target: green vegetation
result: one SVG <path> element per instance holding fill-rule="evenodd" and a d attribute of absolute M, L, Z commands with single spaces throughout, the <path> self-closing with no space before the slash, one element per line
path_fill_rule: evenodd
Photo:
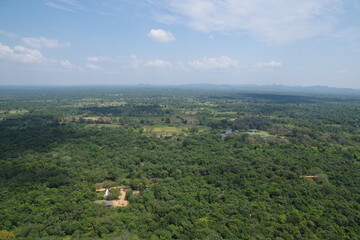
<path fill-rule="evenodd" d="M 140 88 L 103 88 L 33 89 L 20 88 L 0 91 L 0 239 L 172 239 L 359 239 L 360 233 L 360 97 L 291 95 L 229 91 Z M 127 207 L 108 208 L 94 202 L 103 198 L 104 192 L 96 193 L 96 189 L 127 185 L 133 190 L 140 190 L 140 195 L 126 190 Z M 119 198 L 119 190 L 113 189 L 109 199 Z M 234 130 L 226 134 L 221 134 L 230 129 Z"/>

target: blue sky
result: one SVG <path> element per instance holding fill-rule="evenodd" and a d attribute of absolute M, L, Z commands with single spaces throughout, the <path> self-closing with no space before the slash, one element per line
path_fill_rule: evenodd
<path fill-rule="evenodd" d="M 148 0 L 36 0 L 29 1 L 18 0 L 0 0 L 0 85 L 96 85 L 117 84 L 121 85 L 148 84 L 164 84 L 168 85 L 198 83 L 227 84 L 277 84 L 303 86 L 321 85 L 339 87 L 360 88 L 360 1 L 356 0 Z"/>

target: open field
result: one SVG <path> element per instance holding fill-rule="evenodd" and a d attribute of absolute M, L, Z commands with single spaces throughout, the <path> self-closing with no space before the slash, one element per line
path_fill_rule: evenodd
<path fill-rule="evenodd" d="M 24 114 L 29 112 L 29 110 L 23 109 L 15 109 L 7 111 L 1 110 L 0 109 L 0 114 L 10 114 L 14 115 L 19 114 Z"/>
<path fill-rule="evenodd" d="M 144 132 L 145 133 L 157 134 L 155 135 L 157 136 L 161 136 L 159 135 L 166 136 L 170 136 L 176 134 L 176 135 L 180 134 L 184 134 L 186 135 L 193 126 L 189 125 L 167 126 L 169 125 L 155 125 L 151 126 L 143 126 Z M 197 127 L 200 133 L 201 132 L 208 130 L 210 128 L 199 126 L 201 127 Z"/>

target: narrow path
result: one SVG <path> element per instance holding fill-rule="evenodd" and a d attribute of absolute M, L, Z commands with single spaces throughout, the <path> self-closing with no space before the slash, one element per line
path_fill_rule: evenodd
<path fill-rule="evenodd" d="M 124 189 L 125 188 L 120 188 L 120 195 L 118 199 L 119 200 L 113 200 L 113 205 L 111 206 L 116 207 L 123 207 L 128 206 L 129 203 L 128 200 L 125 199 L 126 193 Z"/>

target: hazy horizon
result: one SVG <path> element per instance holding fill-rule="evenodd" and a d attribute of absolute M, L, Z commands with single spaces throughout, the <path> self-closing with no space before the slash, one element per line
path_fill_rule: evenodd
<path fill-rule="evenodd" d="M 27 1 L 14 0 L 0 2 L 0 86 L 11 85 L 36 86 L 85 86 L 138 85 L 173 86 L 187 84 L 218 84 L 235 85 L 252 84 L 256 85 L 319 86 L 360 89 L 360 3 L 354 0 L 306 0 L 302 1 L 284 0 L 277 1 L 225 0 L 179 0 L 159 1 L 145 0 L 137 1 L 121 0 L 91 1 L 69 0 L 49 0 Z"/>
<path fill-rule="evenodd" d="M 89 84 L 64 84 L 58 83 L 50 84 L 44 83 L 42 84 L 0 84 L 0 87 L 113 87 L 140 87 L 144 86 L 155 87 L 173 87 L 196 86 L 214 86 L 233 87 L 231 86 L 238 87 L 248 87 L 246 86 L 255 87 L 266 87 L 270 86 L 274 87 L 297 88 L 324 88 L 339 89 L 343 89 L 360 90 L 360 88 L 342 87 L 334 87 L 323 85 L 297 85 L 275 84 L 277 83 L 271 84 L 229 84 L 223 83 L 225 84 L 207 83 L 196 83 L 180 84 L 182 83 L 176 84 L 159 84 L 143 83 L 125 84 L 127 83 L 119 84 L 103 84 L 99 83 Z"/>

